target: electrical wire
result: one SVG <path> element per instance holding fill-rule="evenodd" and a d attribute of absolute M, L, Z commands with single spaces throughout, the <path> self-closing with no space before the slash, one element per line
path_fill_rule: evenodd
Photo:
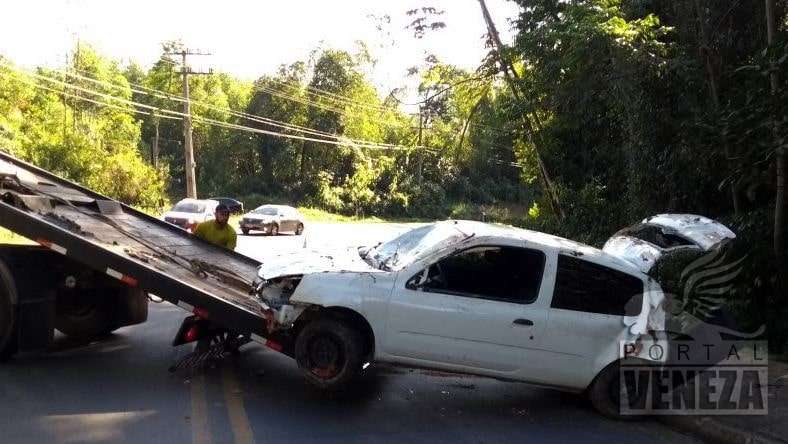
<path fill-rule="evenodd" d="M 110 100 L 115 100 L 133 106 L 137 106 L 155 112 L 166 113 L 157 117 L 173 120 L 181 120 L 186 117 L 190 117 L 196 121 L 224 128 L 305 141 L 327 144 L 337 146 L 352 146 L 360 148 L 376 149 L 405 150 L 409 151 L 417 148 L 436 154 L 437 150 L 423 146 L 409 147 L 398 145 L 383 145 L 364 143 L 358 143 L 352 139 L 345 138 L 337 135 L 329 135 L 337 140 L 327 140 L 282 133 L 225 122 L 197 115 L 189 116 L 181 112 L 158 108 L 153 106 L 85 88 L 50 77 L 20 70 L 7 66 L 10 69 L 22 74 L 79 91 L 95 95 Z M 0 76 L 13 79 L 38 88 L 79 100 L 123 111 L 149 116 L 151 112 L 146 112 L 84 97 L 45 86 L 38 83 L 16 78 L 7 73 L 0 72 Z M 524 168 L 524 165 L 514 162 L 509 162 L 488 158 L 488 162 L 520 168 Z M 104 84 L 108 83 L 85 77 L 85 79 Z M 124 88 L 120 85 L 108 84 L 116 88 Z M 234 111 L 217 107 L 225 111 L 235 112 Z M 254 118 L 266 119 L 258 116 Z"/>
<path fill-rule="evenodd" d="M 234 124 L 196 115 L 188 115 L 184 113 L 167 109 L 163 109 L 81 87 L 49 77 L 22 71 L 16 71 L 45 81 L 110 100 L 114 100 L 123 103 L 166 114 L 172 116 L 178 116 L 182 118 L 190 118 L 198 122 L 202 122 L 222 127 L 278 137 L 321 143 L 338 146 L 350 146 L 360 148 L 387 150 L 400 150 L 409 151 L 418 147 L 409 147 L 398 145 L 378 145 L 373 143 L 357 142 L 351 139 L 336 135 L 334 140 L 321 139 L 271 131 Z M 71 95 L 71 97 L 83 100 L 83 96 Z M 55 92 L 61 93 L 51 88 L 45 88 Z M 420 149 L 429 149 L 424 146 Z"/>
<path fill-rule="evenodd" d="M 344 140 L 349 140 L 357 144 L 374 145 L 382 148 L 386 147 L 390 148 L 397 147 L 393 144 L 368 141 L 360 139 L 348 138 L 343 138 L 335 134 L 310 128 L 273 119 L 230 109 L 194 100 L 188 100 L 192 104 L 205 107 L 216 111 L 225 112 L 240 118 L 271 126 L 312 135 L 326 137 L 331 139 Z M 135 84 L 133 85 L 144 88 L 145 90 L 130 88 L 132 92 L 136 93 L 185 103 L 187 99 L 161 91 Z M 101 85 L 107 85 L 125 91 L 126 86 L 99 80 L 65 71 L 55 70 L 66 75 Z M 420 148 L 418 145 L 412 148 Z"/>

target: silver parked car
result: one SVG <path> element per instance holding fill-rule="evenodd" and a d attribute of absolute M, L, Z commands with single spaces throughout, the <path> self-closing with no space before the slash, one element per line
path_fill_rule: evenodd
<path fill-rule="evenodd" d="M 302 235 L 304 228 L 304 218 L 295 208 L 283 205 L 262 205 L 254 210 L 243 215 L 239 224 L 243 234 L 249 234 L 251 230 L 261 231 L 267 234 L 273 235 L 277 235 L 281 232 L 292 232 L 297 235 Z"/>
<path fill-rule="evenodd" d="M 163 215 L 163 219 L 168 222 L 188 231 L 193 231 L 199 223 L 214 219 L 215 208 L 220 203 L 214 200 L 196 199 L 187 198 L 180 201 L 169 211 Z"/>

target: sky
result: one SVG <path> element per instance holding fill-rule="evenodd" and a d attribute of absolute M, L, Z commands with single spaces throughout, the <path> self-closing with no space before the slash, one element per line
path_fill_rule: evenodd
<path fill-rule="evenodd" d="M 358 40 L 365 41 L 377 63 L 369 74 L 378 88 L 385 91 L 407 84 L 406 68 L 420 64 L 426 53 L 435 54 L 441 61 L 469 69 L 476 68 L 486 52 L 483 37 L 486 30 L 477 0 L 224 0 L 220 2 L 200 0 L 137 0 L 133 1 L 101 0 L 5 0 L 0 17 L 0 54 L 23 66 L 62 66 L 77 41 L 90 43 L 100 54 L 125 62 L 132 60 L 147 68 L 159 58 L 162 41 L 181 39 L 187 47 L 209 52 L 213 55 L 195 57 L 192 66 L 196 68 L 212 68 L 249 80 L 275 72 L 280 64 L 303 60 L 319 45 L 355 52 Z M 405 27 L 411 20 L 405 13 L 408 9 L 430 5 L 445 11 L 442 17 L 447 27 L 418 40 Z M 512 35 L 509 19 L 517 16 L 518 5 L 506 0 L 487 0 L 488 8 L 505 41 Z M 392 18 L 382 33 L 370 15 L 382 16 L 387 14 Z"/>

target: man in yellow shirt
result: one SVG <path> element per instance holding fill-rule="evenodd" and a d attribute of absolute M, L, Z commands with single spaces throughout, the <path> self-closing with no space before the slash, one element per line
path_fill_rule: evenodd
<path fill-rule="evenodd" d="M 234 229 L 228 223 L 230 212 L 228 207 L 223 204 L 219 204 L 215 210 L 215 219 L 198 224 L 194 231 L 195 235 L 209 242 L 229 249 L 234 250 L 236 246 L 237 235 Z"/>

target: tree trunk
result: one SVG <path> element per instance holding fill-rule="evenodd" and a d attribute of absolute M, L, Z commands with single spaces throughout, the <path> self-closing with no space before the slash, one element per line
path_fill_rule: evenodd
<path fill-rule="evenodd" d="M 712 51 L 708 37 L 705 24 L 706 18 L 704 10 L 699 0 L 695 0 L 694 3 L 697 15 L 701 57 L 702 57 L 706 72 L 709 90 L 709 94 L 714 112 L 718 113 L 720 109 L 720 99 L 717 73 L 714 67 Z M 741 202 L 735 181 L 732 181 L 730 185 L 731 199 L 735 214 L 739 214 L 741 210 Z M 736 171 L 736 168 L 728 141 L 723 141 L 723 151 L 729 166 L 730 172 Z"/>
<path fill-rule="evenodd" d="M 462 148 L 467 130 L 470 125 L 471 120 L 477 111 L 482 101 L 487 95 L 488 89 L 485 89 L 483 93 L 475 103 L 471 109 L 462 129 L 457 146 L 457 148 L 461 150 Z"/>
<path fill-rule="evenodd" d="M 536 116 L 531 117 L 526 112 L 521 119 L 528 141 L 533 147 L 538 167 L 539 177 L 543 190 L 547 196 L 552 211 L 560 221 L 565 218 L 558 193 L 539 150 L 543 142 L 542 137 L 541 125 Z M 493 43 L 500 68 L 515 97 L 518 101 L 524 101 L 518 86 L 519 76 L 511 63 L 505 60 L 502 53 L 503 47 L 500 37 L 488 11 L 485 0 L 479 0 L 483 16 L 488 28 L 488 32 Z"/>

